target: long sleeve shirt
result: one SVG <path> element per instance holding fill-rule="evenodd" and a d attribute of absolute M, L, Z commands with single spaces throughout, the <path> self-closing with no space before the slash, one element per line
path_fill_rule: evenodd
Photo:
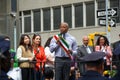
<path fill-rule="evenodd" d="M 77 46 L 76 39 L 74 37 L 67 33 L 65 33 L 65 39 L 69 46 L 69 50 L 73 51 L 72 52 L 72 55 L 76 55 L 77 53 Z M 53 52 L 55 51 L 55 57 L 68 57 L 68 55 L 66 53 L 65 56 L 62 56 L 63 53 L 61 52 L 62 48 L 58 45 L 60 44 L 57 44 L 56 40 L 54 38 L 51 40 L 50 47 L 50 51 Z"/>
<path fill-rule="evenodd" d="M 21 60 L 19 61 L 24 61 L 29 60 L 29 58 L 23 57 L 22 56 L 22 51 L 21 47 L 18 47 L 16 57 L 17 55 L 17 59 Z M 32 53 L 33 55 L 34 57 L 34 53 Z"/>

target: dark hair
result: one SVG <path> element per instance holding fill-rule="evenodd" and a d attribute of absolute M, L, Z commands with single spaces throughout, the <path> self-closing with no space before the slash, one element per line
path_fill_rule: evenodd
<path fill-rule="evenodd" d="M 25 51 L 26 50 L 30 49 L 32 51 L 31 41 L 29 36 L 26 34 L 25 34 L 21 35 L 21 36 L 19 45 L 23 45 L 25 47 Z M 24 39 L 26 35 L 28 37 L 30 41 L 28 45 L 28 47 L 27 49 L 25 42 L 24 44 Z"/>
<path fill-rule="evenodd" d="M 105 45 L 109 46 L 109 42 L 106 36 L 100 35 L 97 40 L 96 45 L 100 45 L 100 38 L 103 37 L 105 41 L 104 46 L 107 46 Z"/>
<path fill-rule="evenodd" d="M 45 47 L 49 46 L 51 41 L 51 39 L 54 37 L 49 37 L 44 46 Z"/>
<path fill-rule="evenodd" d="M 40 38 L 42 37 L 38 34 L 34 34 L 32 38 L 33 41 L 38 35 Z M 40 41 L 39 46 L 41 46 L 41 39 Z"/>
<path fill-rule="evenodd" d="M 45 67 L 44 74 L 45 79 L 53 79 L 54 75 L 53 68 L 51 67 Z"/>

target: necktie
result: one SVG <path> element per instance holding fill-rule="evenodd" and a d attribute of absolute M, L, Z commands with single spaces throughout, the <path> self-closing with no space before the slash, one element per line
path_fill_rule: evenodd
<path fill-rule="evenodd" d="M 65 39 L 65 34 L 63 34 L 63 38 Z"/>

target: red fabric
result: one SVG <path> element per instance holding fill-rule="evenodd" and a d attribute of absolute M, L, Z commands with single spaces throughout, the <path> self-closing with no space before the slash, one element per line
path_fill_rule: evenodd
<path fill-rule="evenodd" d="M 37 48 L 39 48 L 39 51 L 34 49 L 34 52 L 37 63 L 36 64 L 36 70 L 39 70 L 40 68 L 40 63 L 42 63 L 42 71 L 44 69 L 45 61 L 46 63 L 46 58 L 44 50 L 45 49 L 41 46 Z"/>

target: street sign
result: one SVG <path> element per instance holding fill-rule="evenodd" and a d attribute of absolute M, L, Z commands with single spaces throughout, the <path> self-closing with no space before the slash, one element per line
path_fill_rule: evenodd
<path fill-rule="evenodd" d="M 109 18 L 108 23 L 111 27 L 115 27 L 116 25 L 115 21 L 116 23 L 115 19 L 110 19 Z M 99 25 L 104 26 L 106 26 L 106 19 L 99 19 Z"/>
<path fill-rule="evenodd" d="M 109 17 L 113 16 L 111 17 L 116 16 L 118 15 L 118 8 L 110 8 L 112 9 L 108 9 L 108 17 Z M 100 17 L 105 17 L 106 15 L 106 10 L 97 10 L 97 15 L 98 19 Z"/>

